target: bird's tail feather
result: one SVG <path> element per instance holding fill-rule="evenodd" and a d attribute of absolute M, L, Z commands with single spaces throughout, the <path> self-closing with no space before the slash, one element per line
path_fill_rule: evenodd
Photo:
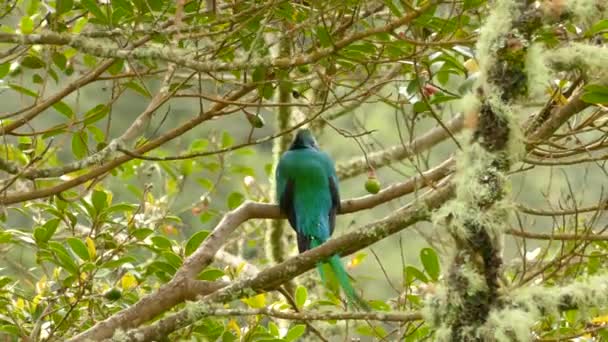
<path fill-rule="evenodd" d="M 344 267 L 338 255 L 333 255 L 328 261 L 339 283 L 346 295 L 349 303 L 355 307 L 368 311 L 370 311 L 370 307 L 362 298 L 358 296 L 350 281 L 349 276 Z"/>
<path fill-rule="evenodd" d="M 350 281 L 349 276 L 345 269 L 339 256 L 337 255 L 332 255 L 327 261 L 327 263 L 338 283 L 344 292 L 350 305 L 357 308 L 367 311 L 371 311 L 369 305 L 359 296 L 357 294 Z M 323 266 L 323 263 L 317 263 L 317 269 L 324 285 L 327 286 L 328 275 L 326 274 L 326 270 Z M 321 244 L 313 239 L 311 244 L 313 248 L 317 247 Z"/>

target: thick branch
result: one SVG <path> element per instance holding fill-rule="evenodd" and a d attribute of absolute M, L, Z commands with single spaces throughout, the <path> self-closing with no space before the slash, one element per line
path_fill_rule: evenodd
<path fill-rule="evenodd" d="M 297 312 L 289 311 L 280 311 L 267 308 L 257 309 L 228 309 L 216 308 L 218 309 L 208 308 L 204 314 L 207 316 L 222 316 L 226 317 L 241 316 L 247 316 L 262 315 L 282 319 L 299 321 L 330 320 L 372 320 L 386 322 L 403 322 L 401 323 L 416 321 L 422 319 L 422 314 L 415 312 L 410 313 L 406 312 L 330 312 L 308 311 Z"/>

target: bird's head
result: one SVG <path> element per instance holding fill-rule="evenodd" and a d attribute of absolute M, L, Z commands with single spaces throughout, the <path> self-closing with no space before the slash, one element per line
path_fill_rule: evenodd
<path fill-rule="evenodd" d="M 311 148 L 318 149 L 318 146 L 314 137 L 309 129 L 299 129 L 289 149 L 294 149 Z"/>

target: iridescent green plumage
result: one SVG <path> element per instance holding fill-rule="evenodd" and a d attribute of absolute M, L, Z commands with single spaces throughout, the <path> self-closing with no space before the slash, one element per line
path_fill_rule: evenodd
<path fill-rule="evenodd" d="M 332 234 L 335 226 L 335 218 L 339 209 L 340 201 L 338 187 L 338 181 L 333 161 L 327 154 L 319 150 L 310 131 L 304 129 L 298 132 L 289 150 L 284 153 L 279 162 L 276 173 L 276 185 L 281 211 L 287 215 L 290 224 L 297 233 L 298 248 L 301 253 L 309 249 L 317 247 L 327 241 Z M 334 255 L 326 261 L 330 266 L 351 304 L 364 309 L 368 309 L 367 305 L 356 293 L 338 255 Z M 322 279 L 325 283 L 325 276 L 320 262 L 317 266 Z"/>

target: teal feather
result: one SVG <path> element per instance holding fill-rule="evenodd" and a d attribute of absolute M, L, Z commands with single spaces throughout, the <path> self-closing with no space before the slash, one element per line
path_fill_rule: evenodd
<path fill-rule="evenodd" d="M 300 130 L 288 151 L 284 153 L 279 162 L 276 173 L 276 183 L 281 211 L 286 214 L 291 225 L 297 233 L 299 251 L 303 252 L 309 249 L 317 247 L 326 242 L 332 234 L 335 224 L 335 216 L 339 208 L 338 180 L 332 159 L 325 153 L 319 150 L 314 139 L 308 130 Z M 338 255 L 333 255 L 326 262 L 334 273 L 350 304 L 363 309 L 370 309 L 367 305 L 356 293 L 351 283 L 348 275 Z M 317 267 L 323 282 L 326 282 L 321 262 Z"/>

